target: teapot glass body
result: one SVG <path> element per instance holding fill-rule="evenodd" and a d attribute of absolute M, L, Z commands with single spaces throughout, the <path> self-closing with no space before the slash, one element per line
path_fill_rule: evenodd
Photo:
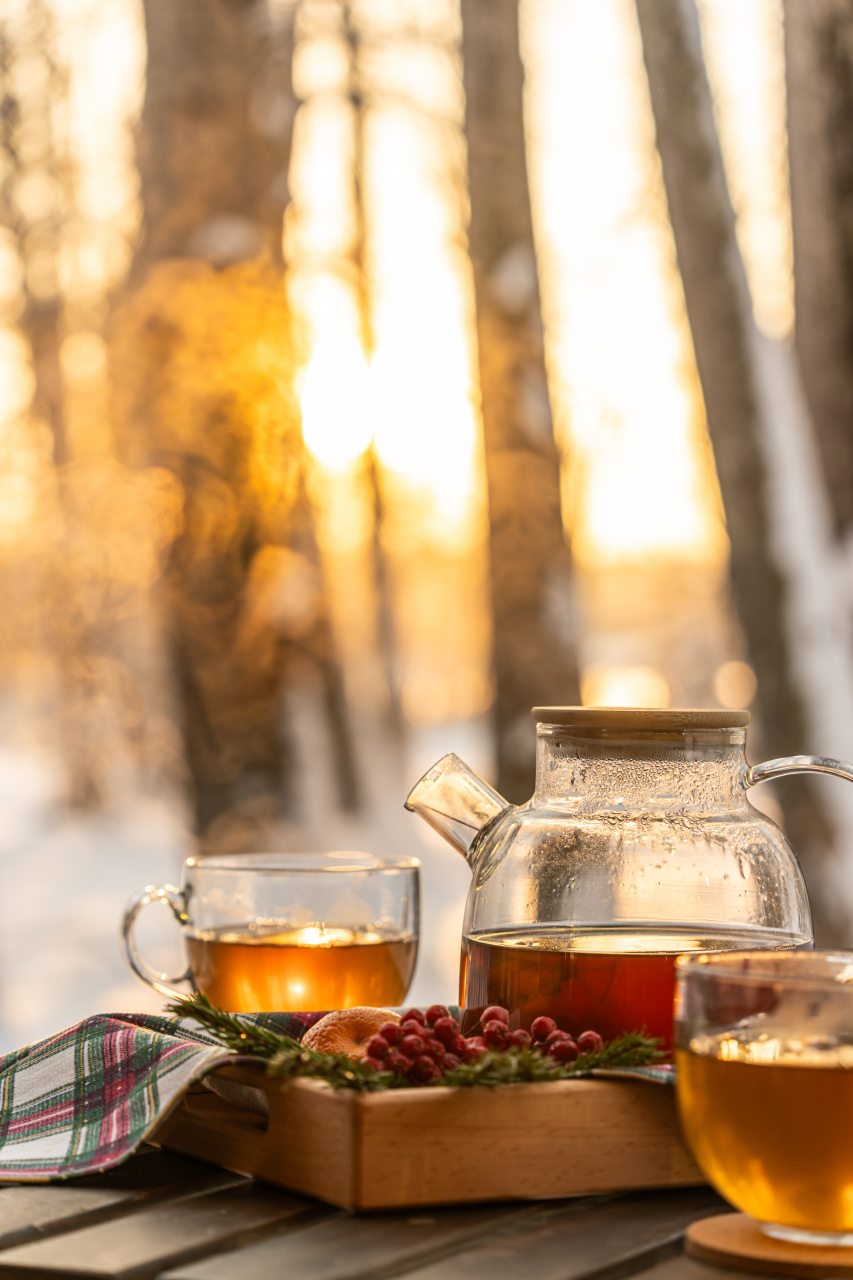
<path fill-rule="evenodd" d="M 553 708 L 537 729 L 536 790 L 530 802 L 512 807 L 454 757 L 445 757 L 416 787 L 407 802 L 466 854 L 473 873 L 463 927 L 460 996 L 469 1029 L 489 1003 L 509 1008 L 512 1025 L 529 1028 L 532 1018 L 545 1013 L 573 1035 L 592 1028 L 607 1038 L 641 1028 L 671 1044 L 675 958 L 681 953 L 725 949 L 791 949 L 811 946 L 813 928 L 801 870 L 781 829 L 748 802 L 746 790 L 762 768 L 777 774 L 807 767 L 802 756 L 750 771 L 744 754 L 747 713 L 636 711 L 617 709 Z M 847 767 L 829 760 L 827 771 L 850 775 Z"/>

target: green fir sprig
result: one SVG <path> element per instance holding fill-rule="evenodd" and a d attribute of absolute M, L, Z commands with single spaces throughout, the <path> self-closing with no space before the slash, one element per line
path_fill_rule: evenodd
<path fill-rule="evenodd" d="M 532 1048 L 490 1052 L 473 1063 L 464 1063 L 441 1078 L 437 1083 L 454 1087 L 464 1087 L 477 1085 L 495 1086 L 507 1084 L 541 1082 L 582 1077 L 602 1069 L 622 1069 L 653 1065 L 662 1059 L 659 1042 L 640 1032 L 631 1032 L 605 1043 L 600 1051 L 583 1054 L 570 1064 L 560 1063 Z"/>
<path fill-rule="evenodd" d="M 181 1018 L 191 1019 L 202 1027 L 211 1038 L 232 1052 L 266 1061 L 268 1074 L 284 1081 L 299 1077 L 321 1080 L 333 1087 L 372 1092 L 396 1088 L 497 1086 L 522 1083 L 543 1082 L 582 1077 L 601 1069 L 623 1069 L 652 1065 L 662 1059 L 659 1042 L 640 1032 L 628 1033 L 604 1044 L 600 1051 L 583 1054 L 570 1064 L 559 1063 L 531 1048 L 489 1052 L 474 1062 L 461 1064 L 428 1085 L 415 1085 L 391 1072 L 378 1071 L 359 1061 L 306 1048 L 293 1038 L 213 1005 L 204 995 L 195 994 L 170 1004 L 166 1007 Z"/>
<path fill-rule="evenodd" d="M 303 1046 L 295 1038 L 214 1006 L 205 995 L 196 993 L 167 1004 L 167 1009 L 183 1019 L 188 1018 L 199 1024 L 211 1038 L 234 1053 L 266 1061 L 268 1074 L 284 1080 L 301 1077 L 323 1080 L 334 1087 L 370 1091 L 391 1087 L 384 1077 L 391 1079 L 390 1073 L 377 1073 L 369 1067 L 344 1055 L 335 1055 L 317 1051 Z"/>

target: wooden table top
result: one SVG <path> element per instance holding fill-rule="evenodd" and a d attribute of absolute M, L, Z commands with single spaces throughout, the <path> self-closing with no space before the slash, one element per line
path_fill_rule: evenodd
<path fill-rule="evenodd" d="M 254 1280 L 293 1277 L 302 1280 L 458 1280 L 574 1280 L 635 1275 L 645 1280 L 718 1280 L 727 1274 L 686 1259 L 681 1252 L 683 1231 L 692 1219 L 720 1211 L 721 1203 L 709 1189 L 637 1193 L 612 1197 L 353 1215 L 169 1152 L 148 1148 L 114 1172 L 60 1184 L 4 1186 L 0 1191 L 0 1277 L 99 1277 L 128 1280 Z"/>

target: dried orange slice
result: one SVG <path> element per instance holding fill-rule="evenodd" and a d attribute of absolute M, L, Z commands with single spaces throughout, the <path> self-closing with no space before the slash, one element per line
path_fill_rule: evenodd
<path fill-rule="evenodd" d="M 329 1013 L 308 1029 L 301 1041 L 302 1045 L 313 1050 L 333 1054 L 342 1054 L 354 1059 L 364 1058 L 367 1054 L 367 1043 L 378 1031 L 380 1027 L 390 1021 L 400 1022 L 399 1015 L 388 1010 L 369 1007 L 356 1007 Z"/>

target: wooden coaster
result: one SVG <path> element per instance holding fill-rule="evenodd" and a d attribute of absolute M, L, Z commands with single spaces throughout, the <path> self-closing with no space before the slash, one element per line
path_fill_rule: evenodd
<path fill-rule="evenodd" d="M 853 1277 L 853 1247 L 802 1245 L 772 1238 L 759 1229 L 745 1214 L 729 1213 L 698 1220 L 687 1228 L 685 1248 L 688 1255 L 698 1260 L 723 1267 L 783 1277 Z"/>

